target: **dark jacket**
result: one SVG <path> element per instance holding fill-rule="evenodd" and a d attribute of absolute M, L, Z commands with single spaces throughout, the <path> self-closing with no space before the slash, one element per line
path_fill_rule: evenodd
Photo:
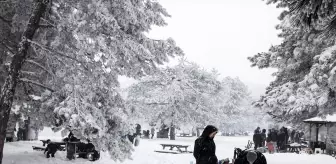
<path fill-rule="evenodd" d="M 294 129 L 291 133 L 291 136 L 290 136 L 293 141 L 295 136 L 296 131 Z"/>
<path fill-rule="evenodd" d="M 247 160 L 246 156 L 248 152 L 246 149 L 245 151 L 243 151 L 238 155 L 236 160 L 235 160 L 234 164 L 249 164 L 249 162 Z M 253 164 L 267 164 L 267 162 L 265 156 L 260 152 L 256 151 L 257 155 L 257 159 L 256 160 Z"/>
<path fill-rule="evenodd" d="M 271 140 L 273 142 L 277 142 L 277 137 L 278 139 L 277 133 L 274 131 L 273 130 L 270 134 Z"/>
<path fill-rule="evenodd" d="M 261 133 L 262 144 L 263 143 L 266 141 L 266 133 Z"/>
<path fill-rule="evenodd" d="M 216 151 L 216 146 L 212 138 L 209 137 L 210 134 L 216 131 L 218 131 L 217 128 L 211 125 L 208 125 L 204 130 L 201 136 L 195 140 L 194 150 L 193 154 L 196 160 L 196 164 L 217 164 L 218 162 L 218 160 L 215 153 Z"/>
<path fill-rule="evenodd" d="M 277 139 L 279 143 L 280 141 L 281 143 L 285 142 L 286 138 L 286 136 L 284 132 L 281 132 L 279 133 L 277 138 L 279 139 Z"/>
<path fill-rule="evenodd" d="M 255 133 L 253 136 L 253 142 L 256 144 L 261 144 L 262 142 L 262 134 L 258 133 Z"/>
<path fill-rule="evenodd" d="M 44 152 L 44 153 L 48 152 L 54 154 L 56 151 L 57 153 L 57 151 L 60 147 L 60 146 L 54 143 L 49 143 L 46 148 Z"/>

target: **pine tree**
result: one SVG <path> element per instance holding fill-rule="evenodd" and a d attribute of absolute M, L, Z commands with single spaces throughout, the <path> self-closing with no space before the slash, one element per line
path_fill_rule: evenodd
<path fill-rule="evenodd" d="M 109 1 L 95 0 L 84 1 L 80 0 L 71 1 L 63 0 L 31 0 L 21 1 L 7 0 L 0 3 L 0 31 L 4 31 L 6 35 L 0 36 L 0 52 L 5 54 L 8 65 L 8 75 L 0 93 L 0 117 L 8 118 L 15 94 L 20 94 L 14 103 L 21 104 L 22 113 L 32 115 L 39 115 L 39 123 L 35 126 L 52 125 L 61 126 L 73 131 L 77 137 L 91 139 L 96 146 L 102 150 L 109 151 L 114 160 L 123 160 L 130 155 L 131 148 L 125 137 L 129 130 L 129 124 L 125 123 L 127 114 L 124 103 L 117 90 L 119 85 L 117 78 L 120 75 L 137 78 L 154 73 L 159 65 L 167 62 L 170 57 L 184 54 L 172 39 L 162 40 L 155 40 L 147 37 L 145 33 L 150 31 L 151 26 L 165 26 L 164 17 L 169 16 L 165 9 L 157 2 L 142 0 Z M 3 136 L 8 119 L 1 119 L 0 126 L 0 141 L 4 140 Z M 30 105 L 41 107 L 29 113 L 25 111 Z M 30 95 L 38 96 L 42 98 L 37 101 L 29 100 Z M 0 159 L 2 159 L 3 145 L 0 145 Z M 23 92 L 26 95 L 24 101 L 21 97 Z M 101 119 L 91 119 L 97 117 Z M 21 38 L 16 36 L 25 36 Z"/>
<path fill-rule="evenodd" d="M 298 125 L 302 123 L 302 120 L 319 115 L 323 115 L 333 113 L 333 107 L 335 102 L 333 77 L 334 77 L 334 61 L 335 56 L 334 39 L 327 28 L 331 27 L 329 23 L 325 21 L 317 21 L 324 19 L 326 15 L 320 14 L 322 4 L 326 5 L 330 1 L 326 1 L 314 7 L 316 10 L 310 10 L 313 1 L 310 2 L 306 1 L 269 1 L 272 2 L 279 2 L 278 5 L 289 9 L 289 11 L 284 11 L 279 17 L 282 22 L 277 27 L 281 32 L 280 37 L 284 39 L 280 45 L 272 46 L 268 52 L 260 53 L 250 58 L 252 65 L 261 68 L 275 68 L 278 70 L 274 75 L 276 78 L 267 89 L 265 94 L 255 105 L 265 109 L 271 116 L 277 120 L 296 124 Z M 324 14 L 330 14 L 331 10 Z"/>
<path fill-rule="evenodd" d="M 225 77 L 221 82 L 221 87 L 220 94 L 214 97 L 216 102 L 216 105 L 219 110 L 223 112 L 223 113 L 218 121 L 221 129 L 226 131 L 242 129 L 245 124 L 250 117 L 249 113 L 254 110 L 247 109 L 247 105 L 250 100 L 250 94 L 246 85 L 238 78 Z M 244 117 L 244 121 L 240 120 Z"/>

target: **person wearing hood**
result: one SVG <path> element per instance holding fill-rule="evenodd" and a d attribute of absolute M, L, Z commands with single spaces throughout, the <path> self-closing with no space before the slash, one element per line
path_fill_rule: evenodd
<path fill-rule="evenodd" d="M 218 160 L 216 154 L 215 155 L 216 150 L 216 146 L 213 140 L 218 131 L 218 130 L 215 126 L 209 125 L 204 129 L 204 130 L 201 136 L 195 140 L 194 150 L 193 154 L 196 160 L 196 164 L 217 164 L 218 162 Z"/>

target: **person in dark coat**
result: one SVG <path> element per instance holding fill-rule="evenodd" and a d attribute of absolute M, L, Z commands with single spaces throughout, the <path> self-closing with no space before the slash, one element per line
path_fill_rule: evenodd
<path fill-rule="evenodd" d="M 260 127 L 257 127 L 257 129 L 255 129 L 254 133 L 262 133 L 260 131 Z"/>
<path fill-rule="evenodd" d="M 262 153 L 257 151 L 253 151 L 245 150 L 246 151 L 242 151 L 237 157 L 234 163 L 235 164 L 267 164 L 266 158 L 265 157 Z"/>
<path fill-rule="evenodd" d="M 285 134 L 284 129 L 281 129 L 278 135 L 277 141 L 278 149 L 279 150 L 283 150 L 285 147 L 285 142 L 286 138 Z"/>
<path fill-rule="evenodd" d="M 215 155 L 216 150 L 216 146 L 213 140 L 218 131 L 218 130 L 215 126 L 209 125 L 204 129 L 204 130 L 201 136 L 195 140 L 195 143 L 194 150 L 193 154 L 196 160 L 196 164 L 217 164 L 218 162 L 218 160 L 216 154 Z"/>
<path fill-rule="evenodd" d="M 141 137 L 141 125 L 140 124 L 136 124 L 136 134 Z"/>
<path fill-rule="evenodd" d="M 151 129 L 151 139 L 153 139 L 155 132 L 155 130 L 153 126 Z"/>
<path fill-rule="evenodd" d="M 295 133 L 294 140 L 297 144 L 298 143 L 300 142 L 300 132 L 298 131 Z"/>
<path fill-rule="evenodd" d="M 290 138 L 291 136 L 291 143 L 294 143 L 295 141 L 294 137 L 295 139 L 295 135 L 296 131 L 294 130 L 292 130 L 291 134 Z"/>
<path fill-rule="evenodd" d="M 66 157 L 70 160 L 75 159 L 76 145 L 72 142 L 79 142 L 80 140 L 76 138 L 72 132 L 70 132 L 67 139 L 65 139 L 63 140 L 67 143 L 66 146 L 67 151 L 66 151 L 67 153 Z"/>
<path fill-rule="evenodd" d="M 283 128 L 285 135 L 285 143 L 283 144 L 287 145 L 289 140 L 289 136 L 288 129 L 285 127 L 283 127 Z"/>
<path fill-rule="evenodd" d="M 274 148 L 275 149 L 277 149 L 277 143 L 278 139 L 277 141 L 278 135 L 275 129 L 272 129 L 270 133 L 270 138 Z M 278 150 L 274 150 L 276 151 Z"/>
<path fill-rule="evenodd" d="M 255 132 L 253 136 L 253 140 L 255 147 L 254 148 L 255 150 L 260 147 L 262 147 L 262 134 L 257 130 L 255 130 Z"/>
<path fill-rule="evenodd" d="M 261 140 L 262 138 L 261 142 L 262 141 L 261 143 L 261 147 L 265 147 L 266 143 L 266 139 L 267 135 L 266 133 L 266 129 L 263 129 L 261 135 Z"/>
<path fill-rule="evenodd" d="M 47 143 L 48 144 L 44 152 L 45 155 L 46 153 L 46 157 L 49 158 L 50 158 L 50 156 L 54 158 L 56 156 L 54 156 L 57 151 L 58 150 L 60 146 L 54 143 L 52 143 L 48 138 Z"/>

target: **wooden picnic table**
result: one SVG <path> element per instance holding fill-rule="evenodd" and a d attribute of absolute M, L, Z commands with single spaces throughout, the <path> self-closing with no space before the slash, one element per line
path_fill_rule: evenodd
<path fill-rule="evenodd" d="M 293 152 L 298 153 L 302 150 L 302 146 L 300 145 L 294 145 L 296 146 L 288 144 L 287 147 L 287 151 L 289 152 Z"/>
<path fill-rule="evenodd" d="M 65 142 L 61 142 L 49 141 L 52 143 L 62 146 L 62 145 L 66 145 L 66 143 Z M 43 144 L 44 147 L 47 143 L 47 140 L 40 140 Z"/>
<path fill-rule="evenodd" d="M 163 151 L 166 147 L 170 147 L 169 151 L 170 150 L 173 150 L 175 147 L 179 152 L 183 153 L 181 152 L 185 153 L 183 152 L 188 152 L 187 147 L 188 149 L 189 145 L 185 145 L 171 144 L 159 144 L 163 147 Z M 185 148 L 184 149 L 184 150 L 181 149 Z"/>

